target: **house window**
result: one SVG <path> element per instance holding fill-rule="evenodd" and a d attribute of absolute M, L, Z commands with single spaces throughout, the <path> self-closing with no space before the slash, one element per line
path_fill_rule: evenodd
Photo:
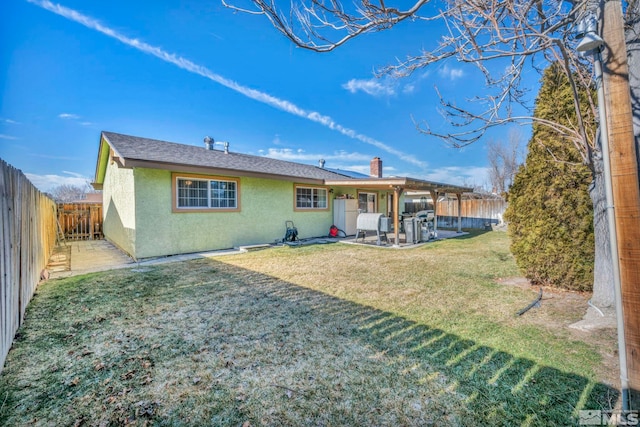
<path fill-rule="evenodd" d="M 195 208 L 202 207 L 206 208 L 209 207 L 208 196 L 208 181 L 202 180 L 179 178 L 177 183 L 178 197 L 178 207 L 183 208 Z"/>
<path fill-rule="evenodd" d="M 359 192 L 358 195 L 358 208 L 361 213 L 377 213 L 377 193 L 371 193 Z"/>
<path fill-rule="evenodd" d="M 188 177 L 176 177 L 176 204 L 178 209 L 236 209 L 238 205 L 238 185 L 236 181 L 230 180 L 207 179 Z"/>
<path fill-rule="evenodd" d="M 236 208 L 237 204 L 236 189 L 236 182 L 232 181 L 214 181 L 210 181 L 211 191 L 211 207 L 216 208 Z"/>
<path fill-rule="evenodd" d="M 327 209 L 327 188 L 307 187 L 296 187 L 296 209 Z"/>

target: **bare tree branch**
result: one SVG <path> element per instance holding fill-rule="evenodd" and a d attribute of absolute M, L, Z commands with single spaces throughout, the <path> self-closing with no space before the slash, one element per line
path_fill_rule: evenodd
<path fill-rule="evenodd" d="M 437 3 L 426 0 L 416 0 L 411 6 L 402 8 L 389 5 L 389 1 L 356 0 L 353 4 L 335 0 L 305 0 L 280 4 L 275 0 L 235 0 L 249 5 L 245 7 L 222 0 L 224 5 L 237 11 L 266 15 L 275 28 L 300 47 L 319 52 L 328 52 L 364 33 L 389 29 L 408 19 L 415 25 L 426 24 L 425 33 L 430 23 L 436 21 L 444 25 L 445 33 L 440 35 L 436 45 L 377 70 L 377 76 L 406 77 L 419 70 L 448 59 L 475 65 L 485 78 L 486 92 L 468 100 L 469 105 L 479 106 L 474 113 L 470 107 L 445 101 L 438 91 L 441 115 L 457 130 L 446 134 L 435 132 L 424 122 L 417 126 L 420 132 L 443 139 L 455 147 L 465 146 L 483 137 L 490 128 L 511 122 L 536 123 L 548 126 L 573 142 L 582 154 L 586 164 L 593 162 L 593 151 L 597 150 L 593 135 L 586 133 L 585 114 L 591 119 L 597 117 L 594 96 L 582 101 L 578 95 L 579 88 L 592 88 L 591 63 L 575 54 L 574 25 L 584 17 L 594 0 L 446 0 Z M 531 68 L 540 71 L 553 62 L 562 63 L 574 94 L 574 107 L 578 121 L 574 129 L 526 116 L 513 117 L 513 107 L 517 105 L 530 108 L 531 98 L 528 89 L 523 86 L 524 73 Z"/>
<path fill-rule="evenodd" d="M 81 200 L 85 198 L 90 189 L 89 183 L 84 187 L 68 184 L 62 184 L 55 187 L 50 191 L 50 193 L 56 202 L 60 203 L 65 202 L 69 202 Z"/>
<path fill-rule="evenodd" d="M 408 18 L 414 18 L 421 7 L 428 3 L 428 0 L 419 0 L 412 6 L 405 10 L 385 6 L 384 1 L 378 6 L 368 0 L 364 0 L 351 11 L 346 11 L 340 2 L 336 0 L 311 0 L 304 2 L 291 2 L 288 13 L 278 8 L 275 1 L 253 0 L 253 9 L 240 7 L 222 0 L 223 5 L 233 10 L 253 14 L 265 15 L 271 22 L 275 28 L 291 40 L 299 47 L 320 52 L 328 52 L 344 44 L 348 41 L 366 32 L 379 31 L 390 28 Z M 344 35 L 334 41 L 326 34 L 328 30 Z"/>

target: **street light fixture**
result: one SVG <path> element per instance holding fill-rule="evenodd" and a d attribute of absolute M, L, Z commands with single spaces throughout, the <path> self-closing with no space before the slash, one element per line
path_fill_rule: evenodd
<path fill-rule="evenodd" d="M 595 50 L 601 48 L 604 44 L 604 40 L 594 32 L 587 32 L 577 45 L 576 50 L 579 52 L 587 52 Z"/>
<path fill-rule="evenodd" d="M 595 16 L 590 13 L 577 25 L 575 38 L 580 40 L 576 48 L 577 51 L 586 53 L 600 48 L 604 45 L 604 41 L 597 33 L 597 22 Z"/>

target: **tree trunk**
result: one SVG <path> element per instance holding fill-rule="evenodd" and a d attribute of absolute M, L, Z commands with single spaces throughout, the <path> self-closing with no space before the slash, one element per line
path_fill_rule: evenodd
<path fill-rule="evenodd" d="M 611 254 L 606 205 L 606 201 L 602 159 L 598 159 L 593 162 L 594 172 L 594 179 L 590 191 L 590 195 L 593 203 L 594 223 L 595 255 L 593 294 L 591 300 L 592 304 L 599 308 L 613 308 L 615 304 Z"/>

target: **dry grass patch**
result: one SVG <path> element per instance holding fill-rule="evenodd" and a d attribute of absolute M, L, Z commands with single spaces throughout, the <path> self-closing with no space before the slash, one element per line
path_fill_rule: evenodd
<path fill-rule="evenodd" d="M 581 319 L 586 310 L 587 295 L 545 290 L 542 306 L 518 318 L 515 313 L 529 304 L 537 295 L 538 289 L 503 285 L 505 279 L 518 276 L 519 272 L 509 251 L 509 242 L 505 232 L 480 233 L 476 232 L 461 238 L 435 242 L 417 249 L 395 250 L 372 247 L 345 245 L 318 245 L 254 252 L 243 256 L 224 258 L 222 262 L 266 274 L 303 287 L 316 290 L 347 300 L 386 311 L 434 328 L 439 328 L 490 347 L 574 373 L 583 373 L 585 364 L 592 366 L 597 365 L 602 350 L 587 350 L 584 340 L 592 341 L 590 336 L 569 330 L 566 326 Z M 616 346 L 610 331 L 594 332 L 605 346 Z M 585 350 L 582 357 L 568 360 L 564 355 L 575 348 Z"/>
<path fill-rule="evenodd" d="M 514 267 L 502 237 L 490 234 L 464 240 L 437 243 L 413 251 L 391 251 L 342 245 L 271 249 L 230 257 L 170 264 L 139 272 L 121 270 L 51 281 L 42 286 L 31 304 L 0 379 L 0 424 L 7 425 L 312 425 L 564 425 L 574 423 L 577 409 L 608 406 L 617 392 L 599 381 L 594 372 L 601 361 L 592 347 L 577 340 L 566 342 L 564 333 L 516 318 L 512 314 L 531 298 L 531 291 L 496 284 L 496 278 L 514 275 Z"/>

